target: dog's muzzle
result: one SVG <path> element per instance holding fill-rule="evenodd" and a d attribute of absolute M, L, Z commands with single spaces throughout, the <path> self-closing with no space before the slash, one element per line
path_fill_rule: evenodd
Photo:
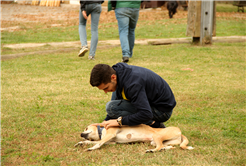
<path fill-rule="evenodd" d="M 102 131 L 104 128 L 104 127 L 97 126 L 97 130 L 99 138 L 101 141 Z M 90 133 L 81 133 L 81 137 L 86 139 L 89 140 L 90 139 L 89 136 Z"/>
<path fill-rule="evenodd" d="M 88 135 L 90 134 L 87 134 L 81 133 L 81 137 L 82 137 L 88 140 Z"/>

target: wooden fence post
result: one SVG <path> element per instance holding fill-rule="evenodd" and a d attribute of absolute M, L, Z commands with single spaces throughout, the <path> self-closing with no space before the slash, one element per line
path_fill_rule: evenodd
<path fill-rule="evenodd" d="M 212 40 L 214 24 L 214 20 L 215 11 L 214 13 L 215 4 L 214 6 L 215 2 L 213 1 L 202 1 L 201 8 L 201 19 L 200 42 L 201 45 L 208 44 L 212 44 Z"/>
<path fill-rule="evenodd" d="M 196 1 L 192 0 L 194 1 L 189 1 L 187 24 L 187 28 L 186 35 L 188 36 L 192 36 L 193 38 L 193 43 L 195 44 L 199 43 L 203 45 L 204 44 L 211 44 L 212 42 L 212 36 L 216 36 L 216 20 L 215 13 L 216 9 L 214 1 L 205 1 L 207 0 L 201 1 Z"/>

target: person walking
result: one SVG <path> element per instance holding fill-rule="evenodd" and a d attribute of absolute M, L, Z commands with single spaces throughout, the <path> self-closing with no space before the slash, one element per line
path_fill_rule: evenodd
<path fill-rule="evenodd" d="M 82 48 L 81 49 L 78 55 L 79 57 L 83 57 L 88 50 L 87 40 L 86 25 L 88 16 L 91 15 L 91 41 L 90 50 L 88 58 L 89 60 L 93 60 L 95 59 L 95 55 L 98 42 L 98 26 L 100 15 L 102 10 L 101 5 L 104 1 L 90 1 L 80 0 L 80 4 L 79 21 L 79 35 Z"/>
<path fill-rule="evenodd" d="M 133 51 L 135 39 L 135 30 L 137 23 L 139 15 L 139 11 L 141 3 L 141 1 L 140 0 L 136 0 L 134 1 L 108 1 L 108 11 L 114 10 L 115 11 L 115 15 L 118 22 L 118 28 L 120 40 L 122 51 L 122 62 L 127 63 L 132 56 L 133 55 Z"/>

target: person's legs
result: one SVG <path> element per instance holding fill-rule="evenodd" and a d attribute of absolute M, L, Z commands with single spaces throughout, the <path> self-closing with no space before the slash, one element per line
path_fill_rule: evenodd
<path fill-rule="evenodd" d="M 101 10 L 101 5 L 98 3 L 94 3 L 96 4 L 90 4 L 94 6 L 93 7 L 91 14 L 91 43 L 89 56 L 90 56 L 94 57 L 95 55 L 96 50 L 98 42 L 98 26 L 100 15 L 102 8 Z"/>
<path fill-rule="evenodd" d="M 86 28 L 86 24 L 87 20 L 83 17 L 82 12 L 80 9 L 79 14 L 79 35 L 82 48 L 83 46 L 87 46 L 87 39 Z"/>
<path fill-rule="evenodd" d="M 130 51 L 128 38 L 129 28 L 129 15 L 126 13 L 128 9 L 126 8 L 118 8 L 114 10 L 116 11 L 115 12 L 116 18 L 118 22 L 118 27 L 120 39 L 121 44 L 122 52 L 123 57 L 130 57 Z"/>
<path fill-rule="evenodd" d="M 106 104 L 106 109 L 107 113 L 111 118 L 116 119 L 121 116 L 124 116 L 122 117 L 129 115 L 131 115 L 137 112 L 137 110 L 129 101 L 125 100 L 121 99 L 123 100 L 112 100 Z"/>
<path fill-rule="evenodd" d="M 107 113 L 111 118 L 116 119 L 121 116 L 125 116 L 135 114 L 137 111 L 137 109 L 128 101 L 121 99 L 123 100 L 115 100 L 116 95 L 114 91 L 111 98 L 111 101 L 107 103 L 106 108 Z M 161 122 L 165 122 L 171 117 L 172 113 L 172 110 L 167 112 L 162 112 L 158 110 L 154 107 L 151 107 L 151 108 L 153 115 L 153 119 L 146 123 L 147 125 L 151 125 L 153 122 L 153 121 L 157 122 L 153 127 L 165 128 L 165 125 Z"/>
<path fill-rule="evenodd" d="M 137 110 L 129 101 L 125 100 L 121 99 L 123 100 L 114 100 L 114 92 L 112 95 L 112 100 L 106 104 L 106 109 L 108 116 L 109 116 L 114 119 L 116 119 L 121 116 L 125 116 L 130 115 L 137 113 Z M 153 122 L 153 120 L 148 121 L 150 122 L 144 123 L 147 125 L 151 125 Z"/>
<path fill-rule="evenodd" d="M 153 120 L 156 121 L 161 122 L 165 122 L 170 118 L 172 114 L 172 110 L 167 112 L 162 112 L 158 110 L 154 107 L 151 107 L 153 114 Z"/>
<path fill-rule="evenodd" d="M 133 53 L 133 49 L 135 41 L 135 30 L 137 23 L 139 15 L 139 9 L 133 8 L 131 10 L 131 14 L 129 26 L 129 33 L 128 37 L 129 45 L 130 53 L 130 57 L 132 57 Z"/>
<path fill-rule="evenodd" d="M 79 12 L 79 35 L 82 49 L 81 47 L 81 49 L 78 55 L 79 57 L 83 57 L 88 50 L 87 41 L 86 27 L 86 23 L 87 21 L 83 16 L 81 10 Z"/>

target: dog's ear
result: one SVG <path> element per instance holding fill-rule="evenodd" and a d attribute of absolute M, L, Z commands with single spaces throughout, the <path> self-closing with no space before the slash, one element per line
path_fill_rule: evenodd
<path fill-rule="evenodd" d="M 92 132 L 93 131 L 84 131 L 83 134 L 88 134 Z"/>

